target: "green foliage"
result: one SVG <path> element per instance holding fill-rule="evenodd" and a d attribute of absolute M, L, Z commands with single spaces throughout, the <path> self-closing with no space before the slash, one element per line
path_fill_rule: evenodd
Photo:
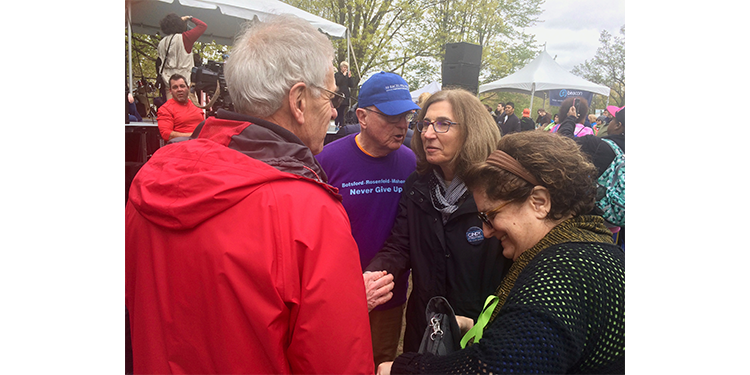
<path fill-rule="evenodd" d="M 532 60 L 542 50 L 533 36 L 525 34 L 523 30 L 536 22 L 544 0 L 284 0 L 289 4 L 345 26 L 349 29 L 352 51 L 347 50 L 347 39 L 332 39 L 336 52 L 336 65 L 345 60 L 349 61 L 353 76 L 359 78 L 368 76 L 381 70 L 395 72 L 403 76 L 413 90 L 441 78 L 441 64 L 444 59 L 446 43 L 466 42 L 482 46 L 482 58 L 479 83 L 486 83 L 508 76 Z M 133 34 L 133 65 L 134 79 L 145 77 L 153 82 L 156 75 L 154 65 L 159 36 Z M 600 80 L 583 77 L 613 88 L 613 93 L 622 88 L 621 100 L 624 104 L 624 26 L 622 27 L 623 39 L 615 38 L 613 42 L 605 31 L 600 38 L 603 44 L 595 59 L 579 68 L 578 75 L 593 73 L 597 64 L 602 65 L 599 55 L 622 54 L 622 83 L 605 84 L 604 73 L 599 73 Z M 482 94 L 479 98 L 494 110 L 498 102 L 513 101 L 516 106 L 516 113 L 520 118 L 523 108 L 529 107 L 530 95 L 503 92 Z M 193 47 L 205 64 L 208 60 L 221 61 L 221 54 L 229 50 L 229 46 L 197 42 Z M 534 109 L 543 107 L 554 114 L 558 108 L 550 108 L 548 99 L 534 98 Z M 594 105 L 601 99 L 595 95 Z"/>
<path fill-rule="evenodd" d="M 161 37 L 132 33 L 133 77 L 134 81 L 141 78 L 145 78 L 153 82 L 156 76 L 155 62 L 157 57 L 157 47 Z M 128 59 L 128 37 L 126 28 L 125 33 L 125 58 Z M 128 63 L 126 60 L 126 78 L 128 74 Z"/>
<path fill-rule="evenodd" d="M 288 0 L 289 4 L 346 26 L 350 30 L 352 50 L 349 54 L 345 39 L 333 40 L 337 53 L 337 63 L 348 58 L 355 77 L 367 76 L 380 70 L 398 72 L 414 87 L 420 87 L 434 80 L 440 80 L 445 44 L 463 41 L 483 46 L 483 56 L 481 82 L 503 77 L 525 64 L 534 54 L 534 41 L 519 30 L 531 25 L 541 12 L 539 6 L 544 0 Z M 154 65 L 159 36 L 133 34 L 133 76 L 154 79 L 156 75 Z M 220 60 L 221 52 L 229 48 L 224 46 L 198 42 L 193 48 L 204 60 Z"/>
<path fill-rule="evenodd" d="M 599 40 L 601 44 L 594 58 L 574 67 L 572 73 L 582 77 L 592 82 L 610 87 L 611 91 L 610 97 L 615 103 L 609 103 L 620 107 L 625 105 L 625 25 L 620 28 L 621 37 L 612 35 L 604 29 L 601 33 Z M 597 108 L 603 108 L 604 104 L 597 101 L 596 97 L 594 101 Z"/>
<path fill-rule="evenodd" d="M 520 31 L 534 23 L 541 12 L 540 6 L 543 0 L 290 0 L 289 4 L 347 26 L 351 33 L 352 54 L 347 57 L 346 41 L 335 41 L 338 62 L 348 58 L 354 75 L 359 77 L 368 76 L 380 70 L 400 73 L 414 89 L 435 80 L 440 80 L 445 43 L 466 42 L 480 45 L 484 48 L 480 77 L 482 82 L 506 76 L 525 64 L 536 54 L 534 40 Z"/>

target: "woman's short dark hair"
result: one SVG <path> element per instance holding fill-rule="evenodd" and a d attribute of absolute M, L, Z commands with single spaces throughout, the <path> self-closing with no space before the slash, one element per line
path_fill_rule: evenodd
<path fill-rule="evenodd" d="M 498 145 L 498 149 L 503 151 L 515 159 L 535 177 L 549 191 L 551 199 L 551 208 L 547 217 L 555 221 L 571 215 L 576 216 L 589 213 L 594 209 L 596 191 L 595 184 L 597 170 L 586 155 L 581 152 L 576 142 L 569 138 L 552 133 L 535 131 L 528 131 L 503 136 Z M 464 177 L 465 184 L 471 190 L 481 189 L 485 191 L 489 199 L 495 201 L 525 201 L 533 191 L 533 185 L 512 173 L 483 161 L 470 169 Z"/>
<path fill-rule="evenodd" d="M 181 33 L 187 31 L 187 23 L 181 17 L 174 13 L 168 13 L 160 22 L 160 28 L 164 36 L 174 34 Z"/>

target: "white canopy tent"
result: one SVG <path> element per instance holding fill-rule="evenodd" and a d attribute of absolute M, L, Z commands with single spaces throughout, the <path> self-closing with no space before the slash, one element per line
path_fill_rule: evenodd
<path fill-rule="evenodd" d="M 603 95 L 608 97 L 610 93 L 609 87 L 592 83 L 567 71 L 554 61 L 552 57 L 544 50 L 534 60 L 518 71 L 502 79 L 479 86 L 478 93 L 498 91 L 531 94 L 531 103 L 529 107 L 533 114 L 533 96 L 544 97 L 544 93 L 550 90 L 559 90 L 563 89 L 588 91 L 597 94 Z"/>
<path fill-rule="evenodd" d="M 346 27 L 277 0 L 126 0 L 129 47 L 132 43 L 131 38 L 131 32 L 153 35 L 160 31 L 159 22 L 167 13 L 175 13 L 180 16 L 189 15 L 196 17 L 207 24 L 207 30 L 198 40 L 202 42 L 209 42 L 214 41 L 223 45 L 232 45 L 236 34 L 240 31 L 243 24 L 250 20 L 256 20 L 263 21 L 272 15 L 283 14 L 292 14 L 304 19 L 332 38 L 343 38 L 348 36 Z M 132 91 L 132 51 L 129 49 L 129 83 Z"/>
<path fill-rule="evenodd" d="M 431 94 L 433 94 L 441 90 L 441 84 L 436 81 L 432 81 L 432 82 L 426 85 L 419 89 L 410 92 L 412 99 L 415 103 L 417 102 L 419 97 L 422 93 L 427 92 Z"/>

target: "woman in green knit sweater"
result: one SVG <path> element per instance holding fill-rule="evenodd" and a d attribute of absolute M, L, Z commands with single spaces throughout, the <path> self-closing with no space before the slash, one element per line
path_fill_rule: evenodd
<path fill-rule="evenodd" d="M 482 220 L 485 237 L 496 237 L 502 242 L 504 256 L 515 261 L 493 296 L 488 297 L 483 313 L 476 322 L 458 317 L 463 330 L 471 328 L 462 341 L 463 349 L 445 356 L 427 354 L 405 353 L 394 361 L 380 364 L 378 374 L 415 373 L 624 373 L 624 252 L 612 243 L 611 234 L 601 217 L 587 215 L 594 206 L 596 169 L 581 152 L 573 140 L 546 132 L 522 132 L 503 137 L 487 161 L 476 166 L 466 175 L 465 182 L 473 194 Z"/>

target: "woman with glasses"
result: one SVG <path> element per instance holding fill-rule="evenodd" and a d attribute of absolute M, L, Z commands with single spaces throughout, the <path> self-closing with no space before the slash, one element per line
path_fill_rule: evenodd
<path fill-rule="evenodd" d="M 600 216 L 586 215 L 594 207 L 596 169 L 572 139 L 544 132 L 523 132 L 503 137 L 496 150 L 488 158 L 465 174 L 466 183 L 472 192 L 483 224 L 484 236 L 501 240 L 504 256 L 514 261 L 499 287 L 486 301 L 486 306 L 477 322 L 462 339 L 462 350 L 440 357 L 407 352 L 392 362 L 381 364 L 378 374 L 399 373 L 624 373 L 624 253 L 612 243 L 611 234 Z"/>
<path fill-rule="evenodd" d="M 412 291 L 407 304 L 404 351 L 417 351 L 426 327 L 425 307 L 432 296 L 443 296 L 448 300 L 457 314 L 476 320 L 488 295 L 494 293 L 501 280 L 504 270 L 511 262 L 503 257 L 499 239 L 484 238 L 474 199 L 463 182 L 464 174 L 471 165 L 482 162 L 496 147 L 500 134 L 496 124 L 477 97 L 463 89 L 438 91 L 425 102 L 415 121 L 415 135 L 412 141 L 412 148 L 417 157 L 416 171 L 410 175 L 404 184 L 396 219 L 390 236 L 382 248 L 369 264 L 365 271 L 387 271 L 397 279 L 412 269 Z"/>

